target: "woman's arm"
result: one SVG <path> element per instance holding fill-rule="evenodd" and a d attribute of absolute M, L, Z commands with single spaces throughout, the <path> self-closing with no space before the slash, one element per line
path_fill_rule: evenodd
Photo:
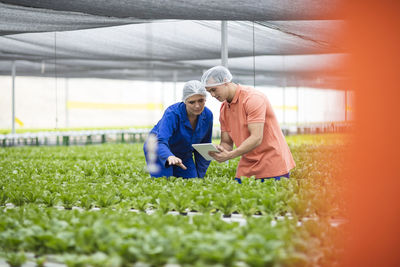
<path fill-rule="evenodd" d="M 198 176 L 198 177 L 203 178 L 209 166 L 210 162 L 202 157 L 197 151 L 194 151 L 195 163 Z M 208 125 L 210 125 L 209 126 L 206 133 L 204 137 L 200 142 L 201 143 L 211 143 L 212 141 L 212 137 L 213 119 L 211 114 L 211 120 Z"/>
<path fill-rule="evenodd" d="M 172 137 L 178 126 L 178 119 L 174 113 L 167 109 L 160 121 L 159 124 L 157 138 L 158 136 L 158 157 L 162 161 L 167 168 L 169 165 L 177 165 L 182 164 L 183 166 L 181 159 L 175 156 L 171 151 L 169 146 L 169 142 Z"/>

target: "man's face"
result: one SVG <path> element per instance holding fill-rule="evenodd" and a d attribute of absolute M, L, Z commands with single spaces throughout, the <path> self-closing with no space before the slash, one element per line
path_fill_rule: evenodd
<path fill-rule="evenodd" d="M 226 100 L 228 96 L 227 84 L 226 83 L 221 85 L 216 86 L 206 87 L 207 92 L 209 92 L 210 93 L 212 97 L 216 98 L 218 101 L 222 102 Z"/>

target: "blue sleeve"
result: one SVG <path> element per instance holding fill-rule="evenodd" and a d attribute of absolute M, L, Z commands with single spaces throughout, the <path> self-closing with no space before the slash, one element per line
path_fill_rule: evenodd
<path fill-rule="evenodd" d="M 174 155 L 171 151 L 169 147 L 169 141 L 171 137 L 172 137 L 178 126 L 178 121 L 174 113 L 168 110 L 167 110 L 162 118 L 159 123 L 158 134 L 157 133 L 158 141 L 158 156 L 161 162 L 164 162 L 164 167 L 168 157 Z"/>
<path fill-rule="evenodd" d="M 196 167 L 197 173 L 199 178 L 203 178 L 205 175 L 211 161 L 209 161 L 205 160 L 195 149 L 194 154 Z M 209 119 L 209 126 L 205 135 L 203 139 L 202 139 L 200 143 L 211 143 L 212 141 L 213 118 L 212 112 L 211 115 Z"/>

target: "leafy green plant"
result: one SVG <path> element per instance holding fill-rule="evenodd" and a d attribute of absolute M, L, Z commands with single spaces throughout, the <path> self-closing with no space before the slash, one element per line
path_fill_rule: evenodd
<path fill-rule="evenodd" d="M 172 195 L 171 199 L 172 207 L 181 214 L 184 215 L 188 214 L 187 213 L 187 210 L 190 205 L 189 202 L 190 201 L 188 197 L 184 194 L 180 193 L 182 194 L 178 194 Z"/>
<path fill-rule="evenodd" d="M 238 204 L 238 209 L 240 213 L 247 217 L 249 217 L 255 214 L 257 210 L 257 200 L 255 199 L 250 199 L 242 198 L 239 205 Z"/>
<path fill-rule="evenodd" d="M 269 193 L 270 194 L 265 194 L 265 196 L 259 200 L 260 205 L 259 206 L 260 211 L 265 215 L 271 215 L 275 216 L 282 213 L 283 207 L 284 209 L 284 205 L 281 201 L 277 201 L 276 197 L 273 195 Z"/>
<path fill-rule="evenodd" d="M 56 204 L 57 200 L 58 199 L 56 194 L 50 193 L 49 191 L 45 191 L 41 198 L 42 202 L 42 203 L 48 207 L 52 207 Z"/>
<path fill-rule="evenodd" d="M 211 202 L 213 200 L 211 200 L 212 198 L 208 195 L 199 195 L 196 199 L 194 205 L 195 209 L 204 214 L 209 213 L 213 210 L 214 207 L 213 206 Z"/>
<path fill-rule="evenodd" d="M 93 202 L 94 202 L 92 198 L 89 196 L 84 196 L 80 198 L 80 206 L 85 209 L 88 210 L 92 208 L 93 206 Z"/>
<path fill-rule="evenodd" d="M 11 253 L 6 253 L 6 261 L 10 266 L 11 267 L 19 267 L 23 265 L 26 261 L 27 260 L 26 256 L 24 252 L 9 252 Z"/>
<path fill-rule="evenodd" d="M 307 216 L 308 214 L 310 203 L 309 205 L 310 200 L 302 198 L 300 198 L 296 196 L 294 196 L 288 201 L 288 205 L 291 212 L 298 216 L 300 218 Z"/>
<path fill-rule="evenodd" d="M 10 202 L 14 204 L 16 206 L 21 206 L 25 204 L 25 199 L 23 195 L 20 191 L 12 191 L 14 192 L 9 192 L 8 195 Z"/>
<path fill-rule="evenodd" d="M 140 253 L 140 246 L 136 244 L 136 242 L 132 240 L 127 240 L 123 242 L 122 242 L 118 248 L 117 247 L 117 252 L 120 256 L 121 257 L 123 262 L 126 264 L 130 263 L 131 264 L 137 262 L 139 258 Z"/>
<path fill-rule="evenodd" d="M 232 212 L 237 208 L 231 196 L 226 194 L 223 194 L 214 200 L 214 202 L 216 206 L 222 213 L 224 217 L 231 217 Z"/>
<path fill-rule="evenodd" d="M 66 254 L 61 258 L 63 258 L 63 262 L 69 267 L 85 267 L 87 264 L 88 257 L 87 257 L 83 255 L 70 254 Z"/>
<path fill-rule="evenodd" d="M 39 267 L 44 267 L 47 259 L 45 256 L 39 256 L 41 257 L 37 257 L 35 260 L 36 266 Z"/>
<path fill-rule="evenodd" d="M 95 197 L 95 201 L 98 206 L 103 208 L 112 206 L 112 205 L 116 204 L 121 200 L 112 193 L 109 194 L 97 194 Z M 88 201 L 90 201 L 89 199 Z M 88 204 L 87 202 L 86 204 Z"/>
<path fill-rule="evenodd" d="M 72 209 L 76 202 L 76 197 L 72 194 L 74 193 L 63 193 L 62 195 L 61 193 L 60 199 L 62 202 L 63 207 L 66 209 Z"/>
<path fill-rule="evenodd" d="M 89 266 L 96 267 L 114 267 L 123 266 L 122 261 L 123 263 L 123 259 L 118 254 L 108 255 L 102 252 L 97 252 L 91 255 L 90 255 L 86 261 Z"/>
<path fill-rule="evenodd" d="M 7 193 L 5 191 L 1 190 L 0 193 L 0 206 L 4 206 L 7 202 L 8 198 Z"/>
<path fill-rule="evenodd" d="M 156 203 L 155 207 L 160 213 L 164 214 L 168 213 L 171 209 L 171 204 L 170 204 L 168 196 L 165 194 L 161 194 L 160 193 L 159 198 L 156 199 Z"/>
<path fill-rule="evenodd" d="M 150 206 L 149 203 L 149 202 L 151 198 L 146 196 L 142 196 L 144 197 L 136 198 L 133 202 L 134 208 L 135 208 L 142 212 L 145 212 L 148 207 Z"/>
<path fill-rule="evenodd" d="M 30 191 L 25 191 L 23 192 L 24 202 L 27 203 L 33 203 L 37 202 L 37 201 L 40 197 L 40 192 L 35 190 L 28 190 Z"/>

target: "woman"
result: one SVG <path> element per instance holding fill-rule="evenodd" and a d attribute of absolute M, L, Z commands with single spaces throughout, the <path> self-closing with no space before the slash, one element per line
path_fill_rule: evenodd
<path fill-rule="evenodd" d="M 192 144 L 201 143 L 210 143 L 212 138 L 213 116 L 211 111 L 205 106 L 206 98 L 206 91 L 203 85 L 199 81 L 193 80 L 188 82 L 184 85 L 182 101 L 172 105 L 167 108 L 161 119 L 151 131 L 150 134 L 157 136 L 157 146 L 155 162 L 158 170 L 148 169 L 152 177 L 168 177 L 173 176 L 187 178 L 194 178 L 196 177 L 203 178 L 210 163 L 210 161 L 205 160 L 198 152 L 193 149 Z M 147 164 L 150 165 L 147 144 L 147 140 L 144 146 L 144 150 Z"/>

